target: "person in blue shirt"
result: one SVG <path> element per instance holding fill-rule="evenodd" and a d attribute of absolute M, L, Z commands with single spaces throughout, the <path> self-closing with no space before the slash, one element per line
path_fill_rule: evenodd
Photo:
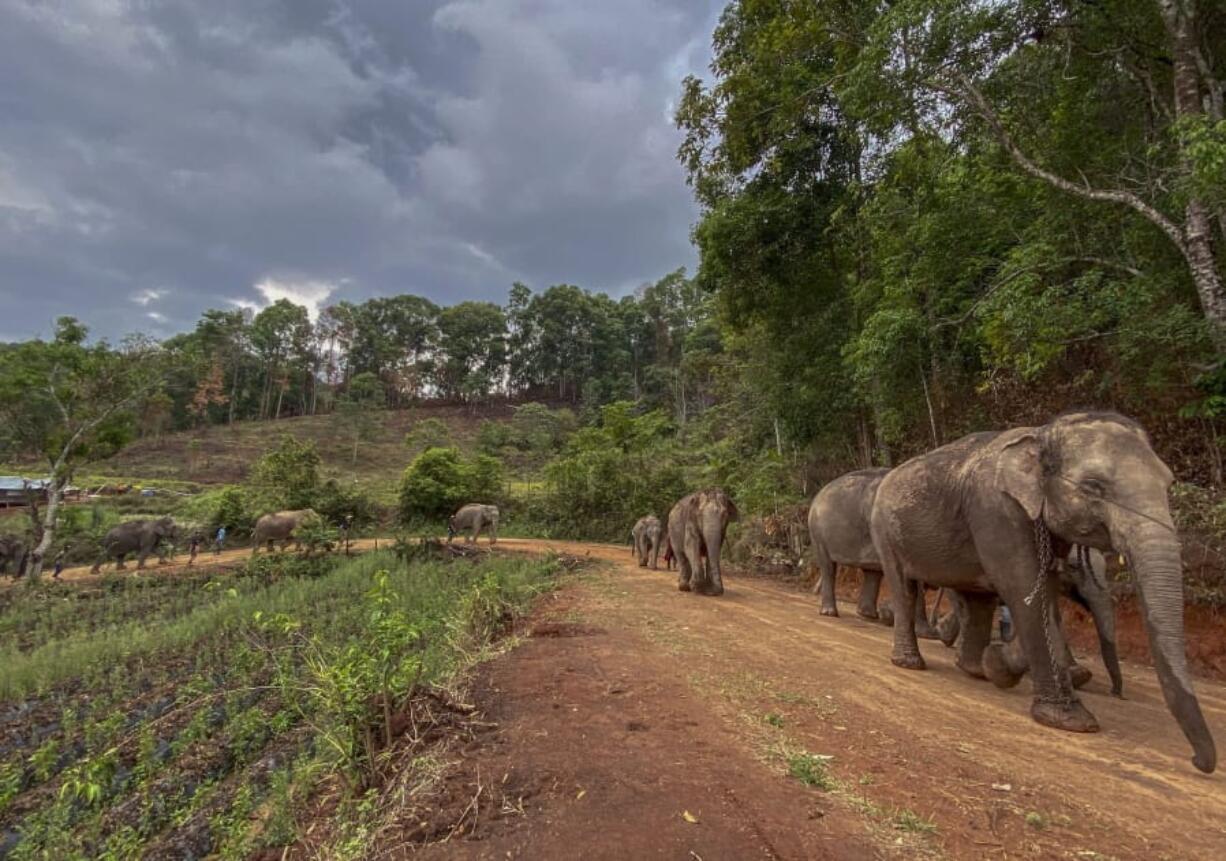
<path fill-rule="evenodd" d="M 215 543 L 214 552 L 215 556 L 220 554 L 223 548 L 226 536 L 226 529 L 223 524 L 218 530 L 215 539 Z"/>

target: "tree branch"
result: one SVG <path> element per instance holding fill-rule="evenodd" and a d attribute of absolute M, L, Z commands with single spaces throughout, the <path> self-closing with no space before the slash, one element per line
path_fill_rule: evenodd
<path fill-rule="evenodd" d="M 989 125 L 1001 144 L 1024 171 L 1063 191 L 1089 200 L 1118 203 L 1130 207 L 1163 231 L 1183 254 L 1187 253 L 1183 228 L 1151 205 L 1129 191 L 1117 189 L 1097 189 L 1087 185 L 1079 185 L 1038 165 L 1023 152 L 1006 128 L 998 115 L 975 84 L 966 75 L 956 71 L 954 75 L 963 94 L 971 102 L 975 109 Z"/>

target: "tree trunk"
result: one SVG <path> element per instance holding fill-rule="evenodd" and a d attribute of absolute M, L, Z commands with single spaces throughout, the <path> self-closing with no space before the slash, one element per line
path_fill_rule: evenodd
<path fill-rule="evenodd" d="M 1185 208 L 1184 251 L 1205 315 L 1215 329 L 1220 346 L 1226 334 L 1226 293 L 1218 267 L 1213 246 L 1213 230 L 1210 211 L 1201 199 L 1194 197 L 1188 200 Z M 1180 0 L 1159 0 L 1158 5 L 1171 42 L 1173 64 L 1175 114 L 1177 121 L 1186 118 L 1204 116 L 1204 103 L 1202 99 L 1200 74 L 1197 64 L 1199 48 L 1194 4 Z"/>
<path fill-rule="evenodd" d="M 37 579 L 41 574 L 44 560 L 53 542 L 58 510 L 62 498 L 63 490 L 67 483 L 67 479 L 54 475 L 47 486 L 47 504 L 43 519 L 41 536 L 27 563 L 30 579 Z"/>

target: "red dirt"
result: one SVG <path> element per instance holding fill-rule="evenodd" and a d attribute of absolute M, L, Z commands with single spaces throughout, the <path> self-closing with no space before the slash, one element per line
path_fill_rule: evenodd
<path fill-rule="evenodd" d="M 558 635 L 574 624 L 581 636 L 540 636 L 484 668 L 478 700 L 498 729 L 463 753 L 439 794 L 440 816 L 455 832 L 448 843 L 413 849 L 424 857 L 501 858 L 645 857 L 710 858 L 983 857 L 1206 859 L 1226 854 L 1226 777 L 1201 775 L 1191 767 L 1186 743 L 1164 707 L 1152 672 L 1129 662 L 1124 667 L 1129 700 L 1110 699 L 1101 676 L 1082 695 L 1104 727 L 1097 735 L 1073 735 L 1040 727 L 1030 719 L 1028 686 L 1002 692 L 955 669 L 952 652 L 935 643 L 923 643 L 929 672 L 905 672 L 889 664 L 889 630 L 853 618 L 822 618 L 813 598 L 768 581 L 730 577 L 726 596 L 715 600 L 676 592 L 672 576 L 633 567 L 623 547 L 507 540 L 507 550 L 562 552 L 607 560 L 613 564 L 552 602 L 541 618 Z M 803 786 L 784 774 L 787 750 L 833 755 L 828 768 L 840 785 L 828 793 Z M 1220 739 L 1226 739 L 1226 687 L 1202 681 L 1197 688 L 1209 722 Z M 402 839 L 381 848 L 401 851 L 420 823 L 406 820 Z M 438 820 L 429 817 L 422 835 L 437 838 Z M 936 825 L 932 834 L 911 833 L 925 818 Z M 683 819 L 686 809 L 701 821 L 693 826 Z"/>
<path fill-rule="evenodd" d="M 651 650 L 629 630 L 540 620 L 525 643 L 508 656 L 483 667 L 475 687 L 474 700 L 497 729 L 476 745 L 424 803 L 426 817 L 407 816 L 391 845 L 431 835 L 438 843 L 392 851 L 388 857 L 487 859 L 520 858 L 815 858 L 872 859 L 877 853 L 854 816 L 835 807 L 815 792 L 799 790 L 763 766 L 739 740 L 735 727 L 719 719 L 681 677 L 672 659 Z M 539 616 L 546 618 L 582 610 L 585 598 L 571 591 L 548 603 Z"/>

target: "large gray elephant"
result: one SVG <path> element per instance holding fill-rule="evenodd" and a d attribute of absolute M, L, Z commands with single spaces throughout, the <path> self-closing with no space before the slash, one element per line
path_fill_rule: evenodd
<path fill-rule="evenodd" d="M 1041 724 L 1070 731 L 1097 732 L 1098 723 L 1076 696 L 1068 672 L 1058 665 L 1066 645 L 1055 616 L 1055 587 L 1049 574 L 1051 559 L 1064 557 L 1073 543 L 1126 555 L 1134 572 L 1158 677 L 1166 703 L 1194 750 L 1193 765 L 1207 773 L 1216 768 L 1216 747 L 1193 689 L 1187 667 L 1183 628 L 1183 592 L 1180 544 L 1170 513 L 1168 494 L 1173 474 L 1154 452 L 1143 428 L 1116 413 L 1080 412 L 1059 416 L 1047 425 L 973 435 L 904 463 L 886 476 L 879 489 L 871 520 L 873 538 L 896 599 L 893 662 L 903 668 L 924 669 L 909 611 L 916 579 L 959 590 L 968 604 L 959 658 L 963 670 L 981 673 L 997 596 L 1007 605 L 1029 661 L 1034 690 L 1031 714 Z"/>
<path fill-rule="evenodd" d="M 256 555 L 261 547 L 266 545 L 269 552 L 273 550 L 275 541 L 282 541 L 282 550 L 287 549 L 291 541 L 295 542 L 296 549 L 300 549 L 302 545 L 296 534 L 297 529 L 308 521 L 321 519 L 319 514 L 311 508 L 297 510 L 287 510 L 263 515 L 256 522 L 253 534 L 252 555 Z"/>
<path fill-rule="evenodd" d="M 663 544 L 664 529 L 659 518 L 654 515 L 648 515 L 639 519 L 634 526 L 631 533 L 633 541 L 633 552 L 638 562 L 639 567 L 647 567 L 650 561 L 650 567 L 655 571 L 658 567 L 658 560 Z"/>
<path fill-rule="evenodd" d="M 26 543 L 15 537 L 1 536 L 0 541 L 0 574 L 10 573 L 14 579 L 22 576 L 27 550 Z"/>
<path fill-rule="evenodd" d="M 1105 576 L 1105 561 L 1098 551 L 1077 545 L 1067 559 L 1056 561 L 1053 572 L 1054 586 L 1058 593 L 1089 611 L 1096 628 L 1102 660 L 1112 683 L 1112 695 L 1122 698 L 1123 682 L 1115 634 L 1115 607 Z M 1029 669 L 1029 659 L 1019 637 L 991 643 L 983 653 L 982 668 L 985 676 L 1000 688 L 1009 688 L 1017 684 Z M 941 639 L 948 645 L 953 645 L 959 635 L 966 607 L 959 593 L 952 592 L 954 611 L 944 618 L 940 623 Z M 1068 670 L 1074 688 L 1082 688 L 1092 677 L 1091 671 L 1076 662 L 1066 643 L 1063 653 L 1058 656 L 1060 666 Z M 1058 623 L 1061 615 L 1056 608 L 1055 615 Z"/>
<path fill-rule="evenodd" d="M 148 519 L 127 521 L 114 527 L 106 533 L 101 542 L 102 553 L 92 568 L 92 573 L 97 573 L 105 562 L 111 559 L 116 560 L 116 570 L 125 569 L 125 557 L 132 552 L 138 555 L 137 569 L 144 569 L 148 555 L 157 550 L 160 564 L 165 564 L 180 536 L 180 531 L 171 516 L 154 520 Z"/>
<path fill-rule="evenodd" d="M 728 523 L 738 520 L 737 508 L 726 492 L 718 487 L 689 494 L 674 505 L 669 514 L 667 524 L 668 538 L 679 565 L 679 590 L 717 596 L 724 593 L 720 560 L 720 554 Z"/>
<path fill-rule="evenodd" d="M 461 530 L 472 529 L 471 534 L 465 538 L 466 543 L 474 543 L 478 540 L 482 530 L 488 527 L 491 545 L 497 543 L 497 531 L 500 515 L 498 506 L 475 503 L 471 503 L 462 507 L 448 519 L 448 544 Z"/>
<path fill-rule="evenodd" d="M 813 591 L 820 593 L 821 615 L 838 617 L 835 583 L 837 565 L 859 568 L 862 573 L 862 583 L 856 615 L 867 620 L 893 623 L 893 614 L 886 608 L 878 609 L 878 599 L 883 573 L 879 557 L 873 545 L 870 530 L 870 517 L 877 490 L 889 469 L 871 468 L 846 474 L 826 484 L 815 496 L 808 512 L 808 523 L 813 559 L 821 573 Z M 918 590 L 914 610 L 917 631 L 920 637 L 935 639 L 937 634 L 927 619 L 923 592 Z"/>

